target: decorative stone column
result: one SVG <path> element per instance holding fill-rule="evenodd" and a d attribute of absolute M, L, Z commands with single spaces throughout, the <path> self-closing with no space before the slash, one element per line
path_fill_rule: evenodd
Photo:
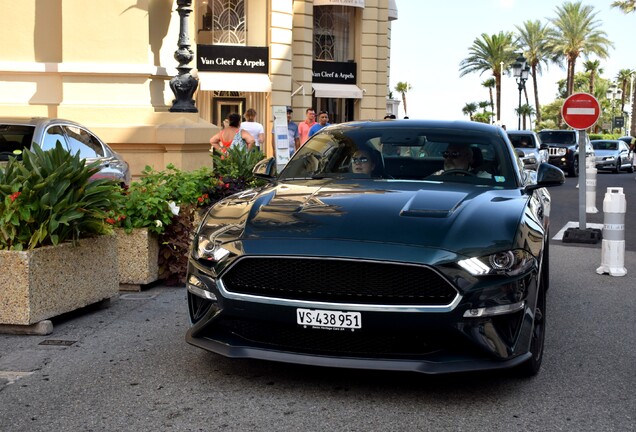
<path fill-rule="evenodd" d="M 174 112 L 198 112 L 194 102 L 193 95 L 198 86 L 198 79 L 192 76 L 190 72 L 192 68 L 188 66 L 194 56 L 190 43 L 188 29 L 188 17 L 192 11 L 192 0 L 177 0 L 177 11 L 180 17 L 180 29 L 178 45 L 178 50 L 175 51 L 174 58 L 179 62 L 178 71 L 178 75 L 171 79 L 169 85 L 176 97 L 173 101 L 173 104 L 169 111 Z"/>

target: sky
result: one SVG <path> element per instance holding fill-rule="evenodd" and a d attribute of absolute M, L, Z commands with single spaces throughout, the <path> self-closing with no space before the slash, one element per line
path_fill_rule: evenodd
<path fill-rule="evenodd" d="M 543 23 L 555 16 L 555 7 L 565 2 L 541 0 L 397 0 L 398 19 L 392 23 L 390 71 L 390 88 L 393 92 L 393 97 L 401 100 L 401 96 L 393 90 L 399 81 L 411 83 L 412 89 L 406 93 L 409 118 L 450 119 L 469 119 L 461 110 L 468 102 L 489 101 L 488 90 L 480 84 L 493 76 L 488 73 L 472 73 L 459 78 L 459 63 L 469 55 L 469 48 L 482 33 L 496 34 L 502 31 L 514 31 L 527 20 L 539 20 Z M 584 0 L 583 4 L 593 6 L 602 29 L 614 44 L 607 60 L 600 59 L 604 72 L 601 76 L 607 79 L 614 79 L 620 69 L 636 69 L 636 13 L 625 14 L 619 9 L 610 7 L 612 0 Z M 504 75 L 502 79 L 501 101 L 502 105 L 502 122 L 509 129 L 517 129 L 518 122 L 515 110 L 518 105 L 519 91 L 514 77 Z M 544 105 L 556 99 L 558 80 L 565 79 L 566 71 L 555 64 L 550 64 L 538 79 L 540 105 Z M 530 101 L 534 105 L 531 77 L 526 84 Z M 582 72 L 584 58 L 579 58 L 576 65 L 576 72 Z M 400 104 L 398 118 L 404 117 L 403 105 Z"/>

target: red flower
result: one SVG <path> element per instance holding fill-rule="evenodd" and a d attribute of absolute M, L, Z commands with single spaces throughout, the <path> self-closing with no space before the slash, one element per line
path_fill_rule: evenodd
<path fill-rule="evenodd" d="M 207 193 L 206 193 L 201 196 L 205 199 L 208 199 L 209 197 Z"/>
<path fill-rule="evenodd" d="M 203 197 L 199 197 L 197 198 L 200 203 L 201 203 L 205 200 L 204 199 Z"/>
<path fill-rule="evenodd" d="M 12 194 L 10 196 L 11 201 L 14 202 L 18 197 L 21 193 L 21 192 L 17 191 L 19 192 L 15 192 Z"/>
<path fill-rule="evenodd" d="M 230 188 L 230 184 L 229 183 L 225 183 L 224 185 L 225 189 L 229 189 Z"/>
<path fill-rule="evenodd" d="M 108 219 L 107 217 L 105 221 L 110 224 L 113 225 L 115 224 L 115 220 L 114 219 L 109 217 Z"/>

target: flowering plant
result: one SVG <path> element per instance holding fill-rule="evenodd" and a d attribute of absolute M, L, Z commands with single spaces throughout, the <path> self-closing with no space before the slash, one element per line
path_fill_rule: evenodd
<path fill-rule="evenodd" d="M 0 249 L 9 250 L 18 250 L 31 249 L 47 245 L 55 245 L 68 241 L 77 242 L 79 238 L 111 233 L 112 229 L 105 221 L 108 212 L 118 198 L 117 191 L 118 186 L 114 182 L 104 179 L 90 181 L 91 176 L 98 172 L 98 163 L 86 165 L 85 161 L 80 159 L 78 154 L 72 155 L 58 143 L 54 149 L 44 151 L 36 144 L 33 151 L 24 150 L 21 161 L 11 156 L 4 170 L 0 168 Z"/>
<path fill-rule="evenodd" d="M 128 232 L 135 228 L 146 228 L 151 232 L 158 234 L 163 234 L 168 226 L 172 223 L 172 219 L 179 214 L 180 208 L 186 205 L 203 206 L 209 202 L 209 194 L 202 192 L 210 186 L 212 179 L 212 171 L 208 168 L 203 168 L 190 172 L 182 171 L 169 164 L 165 171 L 157 171 L 148 166 L 143 170 L 141 179 L 131 183 L 127 190 L 122 190 L 122 194 L 117 206 L 110 212 L 106 222 L 114 226 L 121 227 Z"/>

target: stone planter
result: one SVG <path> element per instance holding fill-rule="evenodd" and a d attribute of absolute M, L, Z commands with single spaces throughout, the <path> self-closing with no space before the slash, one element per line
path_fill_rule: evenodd
<path fill-rule="evenodd" d="M 0 250 L 0 317 L 0 325 L 9 325 L 28 326 L 115 296 L 118 292 L 116 239 L 114 235 L 85 239 L 81 239 L 78 246 L 67 243 L 55 246 L 47 246 L 26 251 L 8 251 Z"/>
<path fill-rule="evenodd" d="M 117 249 L 119 257 L 119 278 L 120 290 L 125 291 L 139 291 L 143 285 L 149 284 L 158 280 L 159 276 L 158 258 L 159 256 L 159 243 L 157 235 L 149 232 L 146 228 L 135 228 L 131 233 L 127 233 L 122 229 L 116 229 Z"/>

